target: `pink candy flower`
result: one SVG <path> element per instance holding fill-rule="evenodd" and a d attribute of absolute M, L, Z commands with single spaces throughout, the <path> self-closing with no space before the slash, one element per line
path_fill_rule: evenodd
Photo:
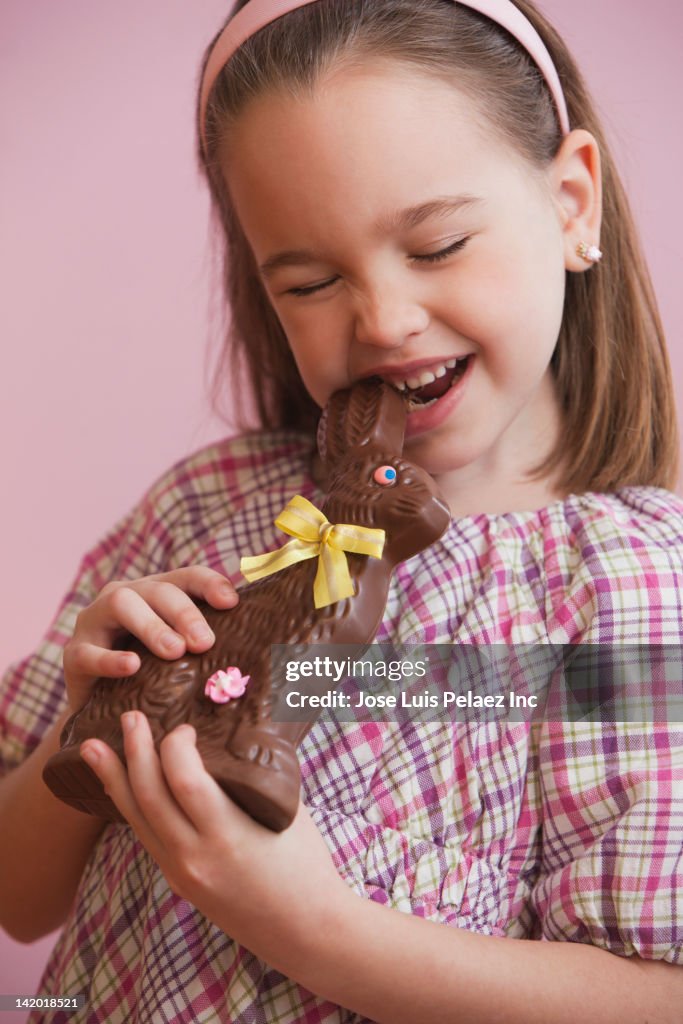
<path fill-rule="evenodd" d="M 216 703 L 226 703 L 232 699 L 242 696 L 250 679 L 250 675 L 242 675 L 239 668 L 231 666 L 224 670 L 219 670 L 209 677 L 203 693 Z"/>

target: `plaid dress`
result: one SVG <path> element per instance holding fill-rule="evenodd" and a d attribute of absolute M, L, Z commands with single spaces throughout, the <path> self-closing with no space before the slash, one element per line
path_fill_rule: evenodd
<path fill-rule="evenodd" d="M 623 955 L 683 963 L 683 726 L 671 723 L 611 724 L 582 721 L 572 723 L 346 722 L 320 718 L 300 747 L 305 801 L 344 879 L 358 894 L 407 913 L 492 936 L 589 943 Z M 446 535 L 426 551 L 397 567 L 378 641 L 483 644 L 680 641 L 683 618 L 683 502 L 664 489 L 630 487 L 614 495 L 577 494 L 537 511 L 454 519 Z M 75 901 L 38 986 L 40 995 L 85 993 L 85 1010 L 31 1014 L 30 1021 L 157 1024 L 161 1021 L 254 1024 L 360 1024 L 365 1018 L 317 997 L 240 946 L 170 890 L 160 870 L 126 824 L 106 826 L 91 853 Z M 201 562 L 237 579 L 240 555 L 279 548 L 284 538 L 272 521 L 296 492 L 319 505 L 323 499 L 310 475 L 311 440 L 295 432 L 277 431 L 214 443 L 175 464 L 85 557 L 38 651 L 8 668 L 0 690 L 0 772 L 9 771 L 27 756 L 65 706 L 61 654 L 78 614 L 110 579 L 125 579 Z"/>

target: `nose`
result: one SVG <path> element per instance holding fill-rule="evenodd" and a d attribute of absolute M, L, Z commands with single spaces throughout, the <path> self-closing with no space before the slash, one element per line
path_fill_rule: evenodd
<path fill-rule="evenodd" d="M 386 282 L 359 296 L 355 311 L 355 337 L 360 343 L 388 348 L 400 347 L 412 336 L 424 332 L 428 327 L 430 318 L 427 310 L 418 298 L 405 290 L 405 281 L 403 288 Z"/>

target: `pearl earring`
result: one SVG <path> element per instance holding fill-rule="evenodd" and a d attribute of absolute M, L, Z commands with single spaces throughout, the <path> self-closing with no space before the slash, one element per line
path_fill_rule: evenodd
<path fill-rule="evenodd" d="M 576 251 L 577 255 L 589 263 L 596 263 L 600 261 L 603 255 L 598 246 L 588 244 L 582 241 L 577 246 Z"/>

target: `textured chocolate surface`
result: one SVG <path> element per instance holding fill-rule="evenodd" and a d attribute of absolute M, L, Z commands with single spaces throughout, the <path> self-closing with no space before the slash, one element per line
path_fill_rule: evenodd
<path fill-rule="evenodd" d="M 314 608 L 313 587 L 318 559 L 312 558 L 240 588 L 238 606 L 220 611 L 201 601 L 196 601 L 217 638 L 210 650 L 168 661 L 152 654 L 134 636 L 117 645 L 140 654 L 141 667 L 133 677 L 97 680 L 89 702 L 66 723 L 61 739 L 61 750 L 46 763 L 42 777 L 55 795 L 72 806 L 112 821 L 124 821 L 97 777 L 80 757 L 79 746 L 86 738 L 97 737 L 109 744 L 125 764 L 120 715 L 127 710 L 141 710 L 148 717 L 157 749 L 166 734 L 185 721 L 197 729 L 197 746 L 207 770 L 236 803 L 267 827 L 279 832 L 292 822 L 299 800 L 300 776 L 296 747 L 313 722 L 273 722 L 270 713 L 279 696 L 277 679 L 284 677 L 272 672 L 270 644 L 305 646 L 316 643 L 355 644 L 359 652 L 372 642 L 382 620 L 393 567 L 432 544 L 445 532 L 450 519 L 448 508 L 429 475 L 401 457 L 407 410 L 400 395 L 376 377 L 333 395 L 321 418 L 317 444 L 326 469 L 328 492 L 322 510 L 329 521 L 385 529 L 386 539 L 381 560 L 351 553 L 347 557 L 355 595 L 319 609 Z M 204 695 L 205 682 L 214 672 L 234 665 L 251 678 L 244 695 L 220 705 Z M 390 486 L 378 484 L 372 475 L 379 466 L 393 466 L 398 476 Z"/>

